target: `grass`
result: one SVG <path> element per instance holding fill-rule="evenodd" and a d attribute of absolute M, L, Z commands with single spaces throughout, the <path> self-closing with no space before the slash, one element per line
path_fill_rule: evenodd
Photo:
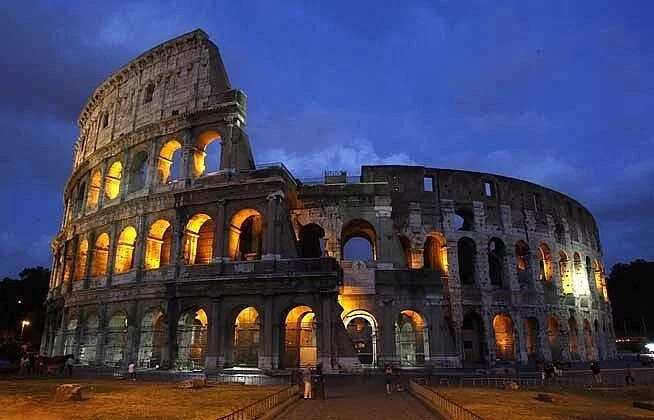
<path fill-rule="evenodd" d="M 654 400 L 654 388 L 642 386 L 608 391 L 570 391 L 561 389 L 541 391 L 513 391 L 494 389 L 466 388 L 436 388 L 441 394 L 488 420 L 539 419 L 582 419 L 615 420 L 650 419 L 654 418 L 654 412 L 633 407 L 632 403 L 636 400 Z M 545 392 L 553 396 L 554 402 L 550 403 L 539 401 L 535 399 L 538 392 Z"/>
<path fill-rule="evenodd" d="M 88 420 L 164 420 L 173 419 L 196 420 L 214 419 L 262 398 L 282 388 L 271 386 L 266 387 L 232 384 L 216 385 L 201 389 L 178 389 L 176 383 L 141 381 L 134 383 L 118 379 L 94 379 L 66 380 L 62 378 L 49 378 L 45 379 L 16 379 L 0 380 L 0 418 L 4 420 L 32 419 L 47 420 Z M 75 402 L 53 402 L 54 387 L 62 383 L 77 383 L 83 386 L 83 401 Z"/>

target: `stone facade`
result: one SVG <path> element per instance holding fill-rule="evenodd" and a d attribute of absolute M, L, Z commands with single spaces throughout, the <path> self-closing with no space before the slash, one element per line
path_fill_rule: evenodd
<path fill-rule="evenodd" d="M 598 230 L 592 215 L 574 199 L 532 183 L 490 174 L 410 166 L 364 166 L 355 180 L 342 173 L 327 173 L 319 183 L 297 180 L 282 164 L 255 166 L 246 130 L 246 95 L 230 86 L 218 49 L 199 29 L 153 48 L 112 75 L 96 89 L 79 118 L 80 136 L 75 144 L 74 168 L 64 192 L 65 211 L 61 230 L 52 243 L 54 259 L 41 352 L 48 354 L 72 354 L 84 364 L 127 364 L 131 359 L 143 367 L 210 370 L 246 367 L 281 369 L 322 362 L 326 371 L 353 370 L 388 363 L 409 367 L 528 362 L 538 360 L 582 360 L 614 358 L 615 350 L 610 305 L 607 299 Z"/>

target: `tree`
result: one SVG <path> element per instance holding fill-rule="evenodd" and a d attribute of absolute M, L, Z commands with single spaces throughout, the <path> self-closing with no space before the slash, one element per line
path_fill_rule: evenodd
<path fill-rule="evenodd" d="M 654 263 L 639 259 L 626 264 L 620 263 L 613 266 L 607 284 L 609 296 L 612 305 L 615 330 L 618 335 L 654 337 L 654 306 L 651 301 L 654 296 Z"/>

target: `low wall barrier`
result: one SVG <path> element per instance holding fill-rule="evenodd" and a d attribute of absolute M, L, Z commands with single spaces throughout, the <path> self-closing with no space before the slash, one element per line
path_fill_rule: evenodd
<path fill-rule="evenodd" d="M 481 417 L 460 405 L 445 397 L 436 391 L 428 387 L 420 385 L 411 379 L 408 389 L 410 393 L 430 406 L 442 416 L 447 419 L 454 420 L 485 420 Z"/>
<path fill-rule="evenodd" d="M 291 398 L 299 396 L 299 389 L 298 385 L 292 385 L 264 398 L 224 416 L 216 418 L 219 420 L 249 420 L 261 418 L 265 414 L 278 407 L 291 399 Z"/>

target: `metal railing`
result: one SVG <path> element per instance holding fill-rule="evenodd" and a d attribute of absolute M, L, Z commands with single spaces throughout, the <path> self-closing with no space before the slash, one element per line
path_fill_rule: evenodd
<path fill-rule="evenodd" d="M 427 387 L 418 384 L 412 380 L 409 383 L 409 391 L 428 403 L 445 418 L 453 420 L 482 420 L 484 419 L 460 405 L 445 397 L 436 391 Z"/>
<path fill-rule="evenodd" d="M 299 393 L 299 389 L 298 385 L 292 385 L 264 398 L 224 416 L 218 418 L 217 420 L 247 420 L 256 419 L 265 413 L 285 402 Z"/>

